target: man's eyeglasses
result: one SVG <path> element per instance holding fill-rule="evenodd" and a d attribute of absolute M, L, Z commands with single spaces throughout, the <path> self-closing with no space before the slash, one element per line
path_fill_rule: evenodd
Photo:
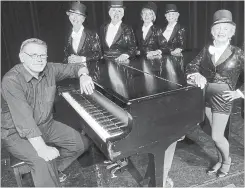
<path fill-rule="evenodd" d="M 31 55 L 25 52 L 24 53 L 26 54 L 31 57 L 31 58 L 37 60 L 35 59 L 41 58 L 42 59 L 46 59 L 48 56 L 45 54 L 37 55 L 39 54 L 33 54 Z"/>

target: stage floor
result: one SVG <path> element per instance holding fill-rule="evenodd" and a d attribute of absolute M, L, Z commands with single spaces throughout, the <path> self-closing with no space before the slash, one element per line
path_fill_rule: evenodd
<path fill-rule="evenodd" d="M 224 178 L 217 179 L 215 175 L 211 176 L 206 175 L 206 170 L 216 161 L 216 154 L 214 146 L 210 136 L 209 136 L 198 127 L 192 130 L 188 135 L 189 138 L 195 142 L 191 144 L 184 142 L 178 142 L 172 166 L 172 167 L 169 173 L 170 178 L 174 181 L 174 187 L 244 187 L 244 121 L 241 116 L 241 108 L 240 101 L 237 101 L 234 106 L 231 122 L 232 120 L 230 139 L 231 144 L 230 149 L 232 161 L 232 164 L 229 175 Z M 130 164 L 120 172 L 116 173 L 117 177 L 113 178 L 103 162 L 105 160 L 103 155 L 94 145 L 88 152 L 81 156 L 68 168 L 64 172 L 70 175 L 67 180 L 61 185 L 65 187 L 141 187 L 147 185 L 147 180 L 142 181 L 147 168 L 148 160 L 148 155 L 137 155 L 130 157 Z M 1 187 L 16 187 L 17 185 L 12 170 L 9 165 L 9 155 L 2 147 L 1 158 Z M 29 174 L 24 177 L 24 186 L 27 187 L 33 185 Z M 68 116 L 67 111 L 66 114 Z"/>

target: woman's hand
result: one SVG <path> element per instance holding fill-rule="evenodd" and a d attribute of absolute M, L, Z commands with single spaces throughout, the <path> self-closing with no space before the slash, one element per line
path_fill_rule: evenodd
<path fill-rule="evenodd" d="M 126 61 L 129 57 L 129 55 L 127 54 L 121 54 L 120 56 L 115 59 L 115 61 L 120 61 L 118 62 Z"/>
<path fill-rule="evenodd" d="M 86 61 L 86 57 L 82 56 L 80 56 L 72 54 L 72 56 L 71 54 L 68 58 L 68 63 L 85 63 Z"/>
<path fill-rule="evenodd" d="M 207 82 L 206 78 L 199 73 L 195 73 L 191 75 L 189 75 L 188 74 L 187 79 L 190 79 L 194 81 L 196 85 L 202 89 L 204 88 Z"/>
<path fill-rule="evenodd" d="M 178 48 L 174 49 L 176 50 L 171 51 L 171 55 L 178 56 L 183 56 L 181 52 L 182 52 L 182 49 Z"/>
<path fill-rule="evenodd" d="M 237 91 L 224 91 L 225 94 L 222 95 L 223 98 L 228 101 L 232 101 L 236 99 L 241 97 L 240 93 Z"/>
<path fill-rule="evenodd" d="M 146 56 L 148 57 L 146 58 L 150 58 L 154 56 L 157 56 L 161 55 L 161 51 L 160 50 L 156 50 L 154 51 L 148 51 Z"/>

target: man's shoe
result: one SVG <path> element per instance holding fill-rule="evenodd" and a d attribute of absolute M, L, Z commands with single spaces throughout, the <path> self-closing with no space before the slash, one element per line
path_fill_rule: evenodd
<path fill-rule="evenodd" d="M 60 183 L 64 182 L 67 178 L 68 176 L 60 171 L 58 171 L 58 174 Z"/>

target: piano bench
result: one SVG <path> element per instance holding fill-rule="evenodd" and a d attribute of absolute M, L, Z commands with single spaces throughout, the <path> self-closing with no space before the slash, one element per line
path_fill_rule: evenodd
<path fill-rule="evenodd" d="M 31 170 L 29 166 L 23 161 L 22 161 L 19 159 L 18 159 L 10 154 L 10 165 L 13 169 L 15 177 L 18 187 L 22 187 L 22 175 L 30 172 Z"/>

